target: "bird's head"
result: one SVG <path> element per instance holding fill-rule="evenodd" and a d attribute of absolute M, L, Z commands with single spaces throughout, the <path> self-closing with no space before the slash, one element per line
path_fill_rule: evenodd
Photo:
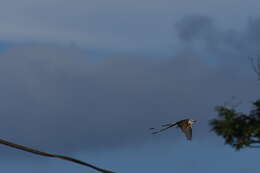
<path fill-rule="evenodd" d="M 191 124 L 193 124 L 198 121 L 190 119 Z"/>

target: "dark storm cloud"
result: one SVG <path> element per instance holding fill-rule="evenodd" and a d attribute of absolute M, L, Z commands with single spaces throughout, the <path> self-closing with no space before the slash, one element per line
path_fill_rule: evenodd
<path fill-rule="evenodd" d="M 216 24 L 216 20 L 207 16 L 196 15 L 192 16 L 187 16 L 182 19 L 176 23 L 176 32 L 179 38 L 185 45 L 189 45 L 193 49 L 197 49 L 200 51 L 204 51 L 201 56 L 205 56 L 205 55 L 220 59 L 223 63 L 227 63 L 240 64 L 234 61 L 240 61 L 244 62 L 248 61 L 247 57 L 259 55 L 260 53 L 260 49 L 259 45 L 260 41 L 259 31 L 260 27 L 260 18 L 250 18 L 247 22 L 244 27 L 240 27 L 234 26 L 230 29 L 225 30 Z"/>
<path fill-rule="evenodd" d="M 206 16 L 195 15 L 193 16 L 189 16 L 183 17 L 183 19 L 177 22 L 176 25 L 175 25 L 178 32 L 178 35 L 180 39 L 189 42 L 202 36 L 206 36 L 214 30 L 213 22 L 210 17 Z"/>
<path fill-rule="evenodd" d="M 179 35 L 181 49 L 175 49 L 176 53 L 173 59 L 151 59 L 139 57 L 120 57 L 108 58 L 93 65 L 85 54 L 75 47 L 62 47 L 50 45 L 31 45 L 19 46 L 10 50 L 4 54 L 0 55 L 0 76 L 1 80 L 0 91 L 0 110 L 1 120 L 0 125 L 1 137 L 20 143 L 51 151 L 73 152 L 81 150 L 104 149 L 139 144 L 152 140 L 148 128 L 167 122 L 189 117 L 200 121 L 195 129 L 195 137 L 202 138 L 208 135 L 208 120 L 214 116 L 213 107 L 235 96 L 246 102 L 258 97 L 254 94 L 259 90 L 259 85 L 247 59 L 247 53 L 253 54 L 257 52 L 257 38 L 250 36 L 251 30 L 255 31 L 254 35 L 258 37 L 257 28 L 260 20 L 256 19 L 250 22 L 245 31 L 221 31 L 210 18 L 202 16 L 185 17 L 177 23 L 177 31 Z M 216 59 L 220 62 L 216 64 L 210 62 Z M 245 39 L 249 45 L 244 44 Z"/>
<path fill-rule="evenodd" d="M 178 20 L 181 16 L 197 13 L 217 17 L 222 23 L 232 25 L 238 25 L 244 22 L 248 16 L 255 16 L 260 15 L 259 7 L 259 2 L 255 0 L 247 1 L 245 6 L 245 0 L 237 0 L 235 6 L 232 0 L 220 0 L 213 3 L 206 0 L 197 0 L 195 4 L 187 0 L 163 0 L 159 1 L 153 0 L 134 0 L 130 1 L 110 0 L 109 3 L 105 0 L 93 1 L 86 1 L 80 0 L 76 2 L 72 1 L 56 0 L 47 0 L 40 2 L 33 0 L 3 0 L 4 5 L 0 6 L 1 15 L 0 16 L 0 23 L 1 27 L 0 34 L 0 39 L 8 41 L 20 42 L 34 41 L 65 44 L 70 41 L 74 41 L 84 48 L 97 49 L 101 49 L 111 52 L 117 52 L 130 53 L 135 52 L 152 55 L 158 55 L 171 52 L 171 46 L 173 42 L 171 35 L 172 24 Z"/>

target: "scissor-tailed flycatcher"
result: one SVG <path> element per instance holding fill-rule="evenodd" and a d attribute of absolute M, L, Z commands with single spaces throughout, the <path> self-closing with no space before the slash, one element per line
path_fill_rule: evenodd
<path fill-rule="evenodd" d="M 189 119 L 185 119 L 174 123 L 169 123 L 161 126 L 164 127 L 166 127 L 159 130 L 152 133 L 152 134 L 156 134 L 166 130 L 172 127 L 177 125 L 177 127 L 181 128 L 182 132 L 184 133 L 188 140 L 191 140 L 192 138 L 192 124 L 196 122 L 197 121 Z M 152 130 L 157 130 L 154 128 L 149 128 Z"/>

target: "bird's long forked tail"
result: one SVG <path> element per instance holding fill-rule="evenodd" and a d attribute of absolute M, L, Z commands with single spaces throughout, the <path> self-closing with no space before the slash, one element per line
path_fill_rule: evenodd
<path fill-rule="evenodd" d="M 167 123 L 169 124 L 165 124 L 161 126 L 166 128 L 163 128 L 154 132 L 151 133 L 153 134 L 157 134 L 170 128 L 178 124 L 176 123 Z M 149 128 L 152 130 L 157 130 L 154 128 Z"/>
<path fill-rule="evenodd" d="M 115 173 L 115 172 L 101 168 L 95 166 L 91 164 L 84 162 L 80 160 L 65 156 L 53 154 L 48 153 L 37 150 L 27 147 L 17 144 L 1 139 L 0 140 L 0 144 L 6 145 L 6 146 L 14 148 L 25 151 L 35 154 L 47 157 L 50 157 L 57 158 L 69 161 L 86 166 L 96 170 L 103 173 Z"/>

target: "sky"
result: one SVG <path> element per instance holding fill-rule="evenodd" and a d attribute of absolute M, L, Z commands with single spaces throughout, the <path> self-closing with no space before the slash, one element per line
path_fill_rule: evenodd
<path fill-rule="evenodd" d="M 149 172 L 149 173 L 170 172 L 186 173 L 193 172 L 217 173 L 222 172 L 254 173 L 259 172 L 258 162 L 260 150 L 248 149 L 237 151 L 224 144 L 224 140 L 211 132 L 208 124 L 211 119 L 217 117 L 213 107 L 227 103 L 233 104 L 240 102 L 239 110 L 245 112 L 251 109 L 251 102 L 260 97 L 259 90 L 260 84 L 248 58 L 260 55 L 260 19 L 259 2 L 255 0 L 243 1 L 221 0 L 217 1 L 199 0 L 192 2 L 184 0 L 133 0 L 129 1 L 109 0 L 84 1 L 50 0 L 41 1 L 37 0 L 2 0 L 0 7 L 0 119 L 1 138 L 48 152 L 72 156 L 106 169 L 110 169 L 118 173 Z M 45 158 L 5 147 L 0 145 L 1 163 L 0 172 L 38 173 L 55 172 L 81 172 L 94 173 L 97 171 L 61 160 Z M 186 118 L 198 120 L 193 129 L 193 141 L 187 141 L 179 129 L 173 128 L 161 135 L 153 136 L 148 129 L 166 123 L 180 120 Z"/>

